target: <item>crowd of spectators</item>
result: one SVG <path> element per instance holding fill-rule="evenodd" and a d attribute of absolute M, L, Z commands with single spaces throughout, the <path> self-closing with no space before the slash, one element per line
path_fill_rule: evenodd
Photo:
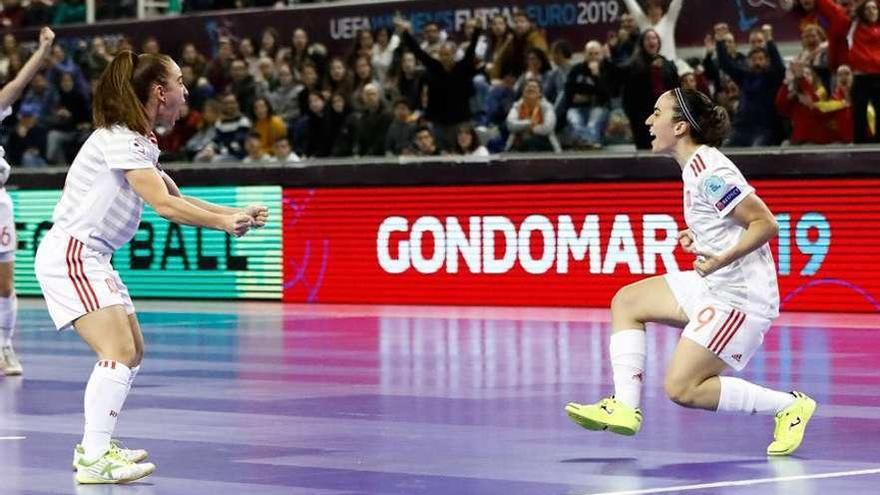
<path fill-rule="evenodd" d="M 720 22 L 705 38 L 705 56 L 681 60 L 673 44 L 676 20 L 687 0 L 648 0 L 645 10 L 634 0 L 624 0 L 629 9 L 605 40 L 589 40 L 578 54 L 566 39 L 548 40 L 523 11 L 467 22 L 460 34 L 430 21 L 417 32 L 407 20 L 397 17 L 393 28 L 359 31 L 347 53 L 331 53 L 301 28 L 295 28 L 287 41 L 271 26 L 256 39 L 221 35 L 209 54 L 190 43 L 180 47 L 161 47 L 154 37 L 143 41 L 137 51 L 172 54 L 181 67 L 190 98 L 179 122 L 158 135 L 165 159 L 204 162 L 298 162 L 301 158 L 456 154 L 480 156 L 506 151 L 539 152 L 601 149 L 609 144 L 630 143 L 643 150 L 651 145 L 645 122 L 659 94 L 678 86 L 702 90 L 730 112 L 734 123 L 728 146 L 754 146 L 790 143 L 878 142 L 873 111 L 880 108 L 880 29 L 877 0 L 796 0 L 792 15 L 800 18 L 802 50 L 787 63 L 780 54 L 768 24 L 749 33 L 748 46 L 741 50 L 729 26 Z M 11 163 L 33 166 L 68 163 L 90 130 L 90 98 L 94 82 L 118 50 L 136 48 L 125 39 L 110 43 L 97 36 L 87 47 L 56 45 L 44 70 L 31 82 L 12 121 L 5 122 L 3 143 Z M 0 80 L 11 80 L 27 55 L 13 35 L 5 34 L 0 52 Z M 2 19 L 13 19 L 18 0 L 3 0 Z"/>

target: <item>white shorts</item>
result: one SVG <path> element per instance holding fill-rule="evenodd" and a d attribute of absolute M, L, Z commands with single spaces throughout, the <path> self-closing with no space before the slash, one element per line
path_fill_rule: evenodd
<path fill-rule="evenodd" d="M 9 262 L 14 261 L 17 247 L 17 241 L 14 217 L 14 210 L 12 200 L 5 188 L 0 187 L 0 262 Z"/>
<path fill-rule="evenodd" d="M 764 336 L 772 324 L 772 320 L 746 313 L 724 302 L 710 293 L 703 278 L 694 271 L 671 272 L 663 276 L 680 306 L 690 321 L 683 330 L 682 335 L 708 349 L 737 371 L 742 370 L 763 342 Z"/>
<path fill-rule="evenodd" d="M 115 305 L 122 305 L 128 314 L 134 314 L 135 309 L 125 285 L 110 263 L 111 255 L 99 252 L 89 248 L 57 227 L 53 227 L 42 239 L 38 248 L 34 264 L 35 273 L 42 290 L 50 315 L 59 331 L 68 327 L 78 318 L 93 311 Z"/>

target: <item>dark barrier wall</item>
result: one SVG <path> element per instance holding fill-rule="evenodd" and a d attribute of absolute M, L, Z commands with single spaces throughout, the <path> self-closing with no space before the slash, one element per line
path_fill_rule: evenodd
<path fill-rule="evenodd" d="M 374 29 L 391 26 L 394 13 L 398 12 L 412 20 L 417 31 L 428 21 L 438 21 L 450 31 L 459 32 L 463 23 L 470 17 L 484 18 L 497 13 L 508 14 L 516 8 L 525 10 L 546 33 L 549 40 L 566 38 L 577 48 L 591 39 L 605 40 L 609 29 L 616 29 L 620 14 L 626 11 L 622 0 L 501 0 L 425 0 L 389 2 L 372 1 L 355 4 L 306 6 L 273 10 L 250 10 L 216 14 L 192 15 L 141 22 L 119 22 L 63 27 L 57 30 L 63 42 L 68 43 L 97 36 L 129 36 L 137 45 L 148 36 L 155 36 L 163 47 L 180 47 L 185 42 L 195 42 L 206 52 L 219 35 L 247 36 L 258 40 L 263 29 L 272 26 L 279 31 L 285 44 L 289 44 L 290 36 L 295 26 L 307 29 L 312 40 L 325 44 L 332 53 L 348 53 L 355 33 L 362 28 Z M 773 23 L 775 39 L 782 41 L 800 41 L 796 18 L 780 10 L 776 0 L 686 0 L 676 31 L 677 42 L 681 45 L 702 45 L 705 34 L 711 32 L 714 22 L 727 22 L 740 39 L 744 41 L 749 30 L 765 23 Z M 36 30 L 21 30 L 22 39 L 36 38 Z"/>
<path fill-rule="evenodd" d="M 267 203 L 275 214 L 271 228 L 240 240 L 167 224 L 148 211 L 137 237 L 113 259 L 135 296 L 178 297 L 266 298 L 300 302 L 579 306 L 605 306 L 621 285 L 651 275 L 690 268 L 693 259 L 676 249 L 674 234 L 683 227 L 680 170 L 672 160 L 636 156 L 503 158 L 489 163 L 326 163 L 306 167 L 198 166 L 169 166 L 171 174 L 194 193 L 232 204 L 256 201 Z M 770 243 L 777 263 L 784 310 L 839 311 L 879 311 L 880 299 L 880 208 L 874 196 L 880 187 L 880 152 L 850 147 L 823 153 L 768 150 L 733 156 L 777 216 L 781 233 Z M 33 171 L 19 168 L 9 181 L 16 203 L 20 253 L 17 276 L 21 293 L 35 293 L 28 263 L 37 240 L 50 224 L 52 207 L 64 180 L 64 170 Z"/>

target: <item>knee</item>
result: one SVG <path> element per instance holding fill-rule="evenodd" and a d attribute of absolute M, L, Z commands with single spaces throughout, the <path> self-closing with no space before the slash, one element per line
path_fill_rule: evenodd
<path fill-rule="evenodd" d="M 627 285 L 618 290 L 614 296 L 611 303 L 611 309 L 614 314 L 632 313 L 637 303 L 637 292 L 631 285 Z"/>
<path fill-rule="evenodd" d="M 107 359 L 111 359 L 124 364 L 130 368 L 138 365 L 142 357 L 142 351 L 137 348 L 133 341 L 119 344 L 113 349 L 109 349 L 105 352 L 101 352 L 101 357 Z"/>
<path fill-rule="evenodd" d="M 12 296 L 14 292 L 14 288 L 12 283 L 4 280 L 0 280 L 0 298 L 7 298 Z"/>
<path fill-rule="evenodd" d="M 667 397 L 673 402 L 683 407 L 694 407 L 696 395 L 695 392 L 695 387 L 690 383 L 686 381 L 668 377 L 664 380 L 664 387 Z"/>

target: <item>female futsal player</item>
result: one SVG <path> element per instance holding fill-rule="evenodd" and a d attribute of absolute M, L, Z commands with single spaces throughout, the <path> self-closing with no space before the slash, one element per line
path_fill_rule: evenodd
<path fill-rule="evenodd" d="M 638 433 L 643 419 L 639 408 L 646 353 L 645 323 L 659 322 L 684 328 L 667 370 L 664 385 L 669 399 L 682 406 L 717 411 L 775 415 L 774 441 L 766 448 L 769 455 L 789 455 L 801 445 L 807 424 L 816 409 L 816 402 L 800 392 L 785 393 L 768 389 L 734 377 L 720 375 L 729 368 L 741 371 L 763 341 L 763 337 L 778 314 L 779 298 L 775 265 L 767 242 L 778 233 L 776 219 L 733 163 L 717 149 L 730 128 L 726 111 L 698 91 L 676 89 L 661 95 L 647 121 L 652 137 L 652 152 L 672 155 L 681 167 L 684 184 L 684 214 L 688 229 L 678 234 L 681 247 L 697 256 L 691 271 L 669 273 L 631 284 L 618 291 L 612 302 L 612 332 L 610 350 L 615 395 L 590 406 L 570 402 L 565 409 L 572 420 L 589 430 L 607 430 L 627 436 Z"/>
<path fill-rule="evenodd" d="M 59 330 L 71 325 L 98 356 L 85 390 L 85 423 L 82 444 L 75 449 L 76 479 L 79 483 L 126 483 L 151 474 L 156 467 L 150 463 L 136 463 L 146 457 L 146 452 L 121 449 L 111 438 L 117 419 L 143 357 L 144 343 L 135 310 L 124 283 L 109 262 L 113 253 L 131 239 L 139 226 L 144 201 L 154 208 L 158 214 L 172 222 L 224 231 L 235 236 L 243 236 L 250 228 L 263 226 L 268 218 L 268 209 L 254 204 L 243 209 L 228 208 L 182 196 L 173 181 L 158 166 L 159 150 L 151 130 L 160 123 L 170 127 L 178 118 L 187 94 L 178 65 L 168 56 L 120 52 L 105 70 L 96 87 L 93 107 L 94 131 L 79 151 L 69 170 L 63 193 L 53 213 L 54 226 L 40 242 L 34 267 L 51 316 Z"/>
<path fill-rule="evenodd" d="M 21 375 L 23 371 L 21 364 L 14 351 L 12 342 L 17 316 L 17 300 L 14 290 L 14 262 L 17 242 L 12 201 L 4 186 L 10 174 L 10 165 L 5 161 L 2 147 L 0 147 L 0 373 L 7 375 Z M 12 114 L 11 107 L 38 72 L 43 62 L 50 53 L 55 33 L 47 27 L 40 31 L 38 48 L 12 80 L 0 90 L 0 121 Z"/>

